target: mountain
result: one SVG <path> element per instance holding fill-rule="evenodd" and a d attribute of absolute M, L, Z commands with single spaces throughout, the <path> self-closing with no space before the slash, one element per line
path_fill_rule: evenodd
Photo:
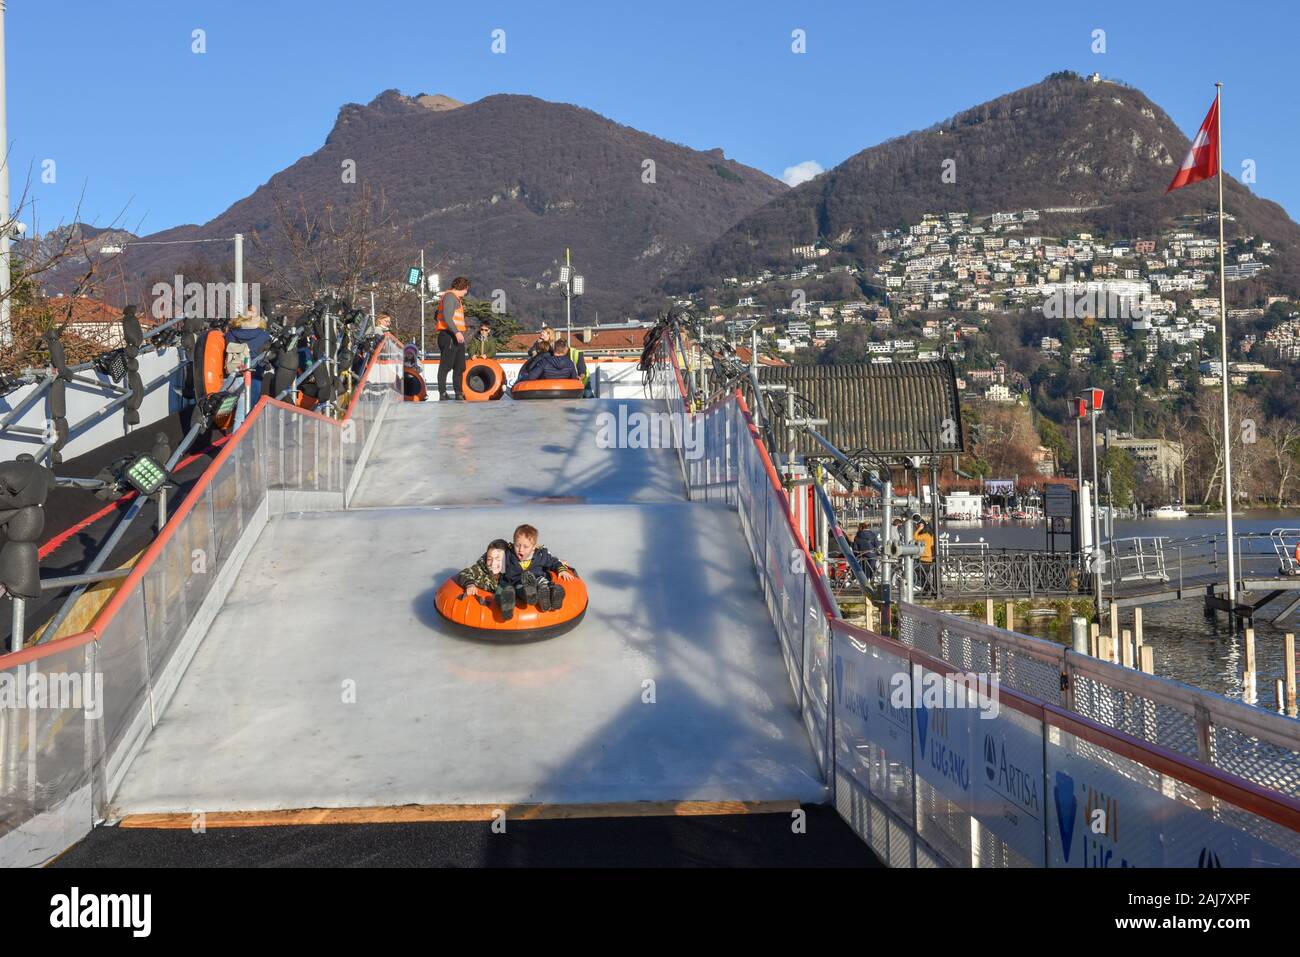
<path fill-rule="evenodd" d="M 575 304 L 576 315 L 610 320 L 682 265 L 694 249 L 713 240 L 735 222 L 788 189 L 782 182 L 724 157 L 721 150 L 696 151 L 618 124 L 588 110 L 520 95 L 494 95 L 466 105 L 443 95 L 409 97 L 390 89 L 367 105 L 345 104 L 322 147 L 292 164 L 208 223 L 175 228 L 142 238 L 152 241 L 256 235 L 272 258 L 285 255 L 287 242 L 277 227 L 277 202 L 305 206 L 317 214 L 353 203 L 363 187 L 382 195 L 394 222 L 389 243 L 400 244 L 403 264 L 415 261 L 424 247 L 429 269 L 447 280 L 462 272 L 473 279 L 472 295 L 487 299 L 495 289 L 505 290 L 508 308 L 528 325 L 563 316 L 563 299 L 554 287 L 567 245 L 576 267 L 586 278 L 587 294 Z M 116 261 L 130 295 L 138 297 L 205 251 L 213 263 L 219 246 L 130 246 Z M 255 256 L 246 243 L 250 281 L 259 278 Z M 344 182 L 347 161 L 355 163 L 355 183 Z M 653 160 L 654 182 L 643 181 L 646 160 Z"/>
<path fill-rule="evenodd" d="M 909 226 L 926 214 L 968 210 L 973 216 L 1030 208 L 1046 211 L 1035 232 L 1047 236 L 1085 228 L 1112 239 L 1150 237 L 1184 217 L 1217 210 L 1217 184 L 1211 180 L 1164 195 L 1190 143 L 1168 115 L 1137 89 L 1115 82 L 1059 72 L 1036 84 L 965 111 L 945 121 L 859 152 L 828 172 L 785 193 L 742 220 L 697 254 L 662 287 L 672 294 L 718 289 L 727 276 L 753 276 L 765 269 L 788 271 L 793 261 L 791 247 L 822 241 L 841 257 L 870 263 L 877 258 L 870 232 Z M 1279 251 L 1267 273 L 1270 288 L 1300 294 L 1300 229 L 1278 204 L 1257 197 L 1230 175 L 1225 180 L 1225 210 L 1236 219 L 1228 224 L 1229 234 L 1252 234 L 1274 242 Z M 1217 219 L 1195 227 L 1217 236 Z M 954 182 L 942 181 L 947 160 L 955 178 Z M 1243 293 L 1252 283 L 1231 284 Z"/>
<path fill-rule="evenodd" d="M 48 231 L 36 237 L 21 236 L 13 241 L 13 254 L 25 263 L 25 268 L 36 271 L 40 285 L 61 292 L 70 293 L 79 281 L 88 274 L 91 257 L 100 262 L 106 257 L 104 247 L 111 249 L 139 238 L 127 230 L 116 228 L 103 228 L 80 222 L 74 222 Z"/>

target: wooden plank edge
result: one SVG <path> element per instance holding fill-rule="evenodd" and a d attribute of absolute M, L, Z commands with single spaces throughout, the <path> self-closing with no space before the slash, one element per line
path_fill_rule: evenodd
<path fill-rule="evenodd" d="M 388 824 L 454 822 L 492 822 L 504 811 L 507 821 L 630 818 L 672 816 L 707 816 L 778 813 L 788 814 L 800 808 L 799 801 L 705 801 L 633 802 L 578 804 L 434 805 L 408 805 L 389 807 L 314 808 L 257 811 L 183 812 L 126 815 L 118 822 L 117 827 L 149 829 L 181 829 L 354 824 Z"/>

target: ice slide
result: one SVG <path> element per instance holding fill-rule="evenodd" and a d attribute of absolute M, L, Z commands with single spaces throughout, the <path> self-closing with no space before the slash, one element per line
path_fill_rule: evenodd
<path fill-rule="evenodd" d="M 600 413 L 663 411 L 662 402 L 605 399 L 580 401 L 396 404 L 388 409 L 349 509 L 278 514 L 265 526 L 165 711 L 111 799 L 111 816 L 417 805 L 624 804 L 631 802 L 821 802 L 826 795 L 734 509 L 686 501 L 676 450 L 603 448 L 597 440 Z M 576 567 L 590 588 L 590 608 L 580 625 L 561 637 L 531 645 L 492 645 L 453 636 L 434 612 L 437 585 L 523 521 L 539 526 L 542 543 Z"/>

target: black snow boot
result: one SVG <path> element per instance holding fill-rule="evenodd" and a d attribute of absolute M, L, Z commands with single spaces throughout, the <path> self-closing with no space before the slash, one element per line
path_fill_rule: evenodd
<path fill-rule="evenodd" d="M 504 620 L 511 620 L 514 614 L 516 594 L 514 588 L 508 586 L 498 588 L 496 592 L 496 597 Z"/>
<path fill-rule="evenodd" d="M 525 575 L 518 589 L 522 594 L 522 603 L 527 604 L 536 604 L 538 600 L 538 589 L 536 579 L 529 575 Z"/>
<path fill-rule="evenodd" d="M 552 585 L 547 579 L 540 579 L 537 586 L 538 592 L 538 607 L 540 611 L 545 612 L 551 611 L 553 607 Z"/>

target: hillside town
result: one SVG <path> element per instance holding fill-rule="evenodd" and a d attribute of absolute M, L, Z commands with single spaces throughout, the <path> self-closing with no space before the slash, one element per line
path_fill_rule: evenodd
<path fill-rule="evenodd" d="M 716 327 L 746 346 L 757 336 L 763 361 L 795 364 L 864 361 L 874 364 L 949 359 L 957 366 L 959 389 L 976 419 L 983 409 L 1020 406 L 1030 411 L 1040 434 L 1062 429 L 1063 419 L 1043 425 L 1044 402 L 1034 409 L 1034 377 L 1072 374 L 1083 380 L 1109 367 L 1116 382 L 1131 381 L 1149 401 L 1186 400 L 1220 383 L 1217 239 L 1202 228 L 1215 221 L 1215 214 L 1185 216 L 1160 235 L 1110 238 L 1087 232 L 1052 237 L 1039 228 L 1044 215 L 1076 211 L 1023 209 L 977 216 L 961 211 L 925 214 L 919 222 L 869 235 L 878 261 L 865 267 L 843 262 L 829 243 L 819 242 L 790 247 L 791 272 L 725 277 L 719 304 L 709 310 Z M 1229 309 L 1230 329 L 1244 331 L 1229 342 L 1229 380 L 1235 388 L 1277 376 L 1300 357 L 1300 304 L 1290 297 L 1269 294 L 1253 305 Z M 1187 496 L 1182 442 L 1160 434 L 1143 435 L 1131 415 L 1098 437 L 1104 449 L 1126 450 L 1133 464 L 1133 487 L 1148 481 L 1152 499 L 1181 501 Z M 1229 242 L 1225 278 L 1229 284 L 1268 277 L 1273 244 L 1249 236 Z M 1073 449 L 1036 444 L 1023 469 L 1037 476 L 1061 475 Z M 805 298 L 804 288 L 851 290 L 842 297 Z M 1014 323 L 1010 337 L 998 324 Z"/>

